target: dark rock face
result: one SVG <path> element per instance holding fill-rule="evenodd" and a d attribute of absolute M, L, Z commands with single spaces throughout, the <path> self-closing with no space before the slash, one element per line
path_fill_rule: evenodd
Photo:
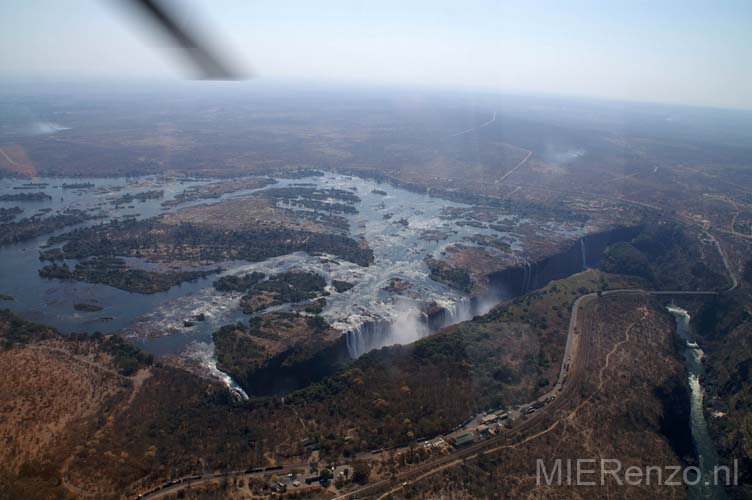
<path fill-rule="evenodd" d="M 427 306 L 422 312 L 422 320 L 427 326 L 429 332 L 433 333 L 449 325 L 481 314 L 483 304 L 490 302 L 497 303 L 542 287 L 552 280 L 561 279 L 581 271 L 584 266 L 597 266 L 602 258 L 607 247 L 615 242 L 629 240 L 639 232 L 639 227 L 616 229 L 586 236 L 583 240 L 588 259 L 583 263 L 583 250 L 580 240 L 574 241 L 567 250 L 527 266 L 512 268 L 489 275 L 491 289 L 486 297 L 470 297 L 458 304 L 456 310 L 450 311 L 435 304 Z M 322 379 L 349 365 L 357 355 L 384 344 L 384 337 L 389 335 L 390 325 L 387 321 L 363 324 L 358 331 L 348 332 L 332 343 L 321 345 L 321 349 L 311 352 L 299 352 L 293 347 L 266 361 L 263 366 L 242 377 L 235 376 L 236 380 L 249 394 L 258 395 L 282 394 L 298 389 Z"/>
<path fill-rule="evenodd" d="M 676 377 L 664 382 L 654 393 L 660 399 L 663 409 L 663 414 L 660 420 L 660 431 L 668 440 L 676 455 L 686 463 L 694 463 L 696 459 L 692 443 L 690 415 L 691 404 L 689 390 L 685 379 Z"/>
<path fill-rule="evenodd" d="M 512 298 L 542 287 L 554 280 L 561 279 L 581 271 L 586 267 L 597 267 L 605 255 L 605 251 L 608 246 L 621 241 L 628 241 L 635 237 L 640 231 L 640 226 L 616 228 L 608 231 L 587 235 L 579 240 L 575 241 L 564 251 L 537 262 L 489 274 L 489 280 L 492 292 L 502 299 Z"/>
<path fill-rule="evenodd" d="M 347 366 L 352 360 L 348 353 L 345 334 L 336 341 L 324 346 L 321 350 L 311 353 L 301 353 L 294 347 L 278 354 L 270 359 L 262 366 L 244 376 L 237 376 L 237 381 L 249 395 L 261 396 L 285 394 L 320 380 Z"/>
<path fill-rule="evenodd" d="M 614 228 L 604 232 L 591 234 L 572 242 L 566 250 L 539 261 L 489 274 L 490 291 L 484 296 L 474 296 L 459 304 L 456 311 L 449 311 L 434 304 L 429 305 L 423 311 L 423 318 L 432 333 L 460 320 L 469 319 L 482 313 L 484 304 L 501 302 L 543 287 L 553 280 L 562 279 L 581 271 L 585 268 L 599 266 L 609 246 L 618 242 L 631 240 L 641 231 L 641 226 Z"/>

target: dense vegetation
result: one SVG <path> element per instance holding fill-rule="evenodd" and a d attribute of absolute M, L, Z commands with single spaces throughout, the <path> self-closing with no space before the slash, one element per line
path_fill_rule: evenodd
<path fill-rule="evenodd" d="M 594 290 L 627 286 L 623 281 L 595 272 L 588 272 L 555 282 L 541 290 L 518 298 L 482 317 L 456 325 L 410 345 L 390 347 L 367 353 L 355 361 L 347 370 L 286 397 L 304 418 L 312 419 L 339 437 L 322 441 L 332 453 L 346 452 L 354 447 L 340 439 L 348 426 L 357 426 L 362 449 L 405 444 L 417 438 L 446 432 L 477 411 L 500 408 L 529 401 L 546 392 L 556 378 L 563 353 L 571 305 L 578 296 Z"/>
<path fill-rule="evenodd" d="M 327 282 L 319 273 L 300 271 L 289 271 L 274 275 L 263 281 L 257 281 L 246 289 L 248 293 L 241 299 L 241 305 L 245 313 L 253 313 L 271 306 L 288 303 L 302 302 L 313 299 L 323 292 Z"/>
<path fill-rule="evenodd" d="M 722 289 L 728 285 L 725 277 L 712 269 L 705 263 L 697 236 L 691 234 L 679 224 L 671 223 L 646 224 L 640 233 L 630 242 L 620 242 L 608 248 L 602 265 L 606 272 L 638 276 L 647 280 L 650 285 L 658 289 L 671 290 L 703 290 Z"/>
<path fill-rule="evenodd" d="M 82 189 L 93 188 L 94 184 L 93 183 L 85 182 L 79 182 L 77 183 L 63 183 L 62 186 L 63 189 Z"/>
<path fill-rule="evenodd" d="M 270 198 L 283 200 L 289 204 L 313 210 L 318 210 L 326 212 L 345 213 L 353 214 L 358 212 L 351 204 L 359 201 L 359 197 L 350 191 L 333 188 L 325 188 L 299 187 L 288 187 L 272 188 L 261 191 L 259 195 Z"/>
<path fill-rule="evenodd" d="M 94 339 L 99 342 L 103 351 L 109 353 L 113 358 L 113 362 L 121 374 L 127 376 L 131 375 L 140 369 L 152 365 L 154 361 L 152 355 L 143 351 L 124 340 L 118 335 L 101 336 L 95 334 Z"/>
<path fill-rule="evenodd" d="M 752 261 L 747 263 L 740 288 L 732 292 L 717 296 L 705 301 L 693 319 L 693 327 L 700 337 L 700 343 L 705 353 L 704 364 L 706 372 L 702 387 L 711 395 L 709 410 L 721 412 L 722 416 L 707 415 L 706 419 L 722 460 L 726 465 L 733 465 L 733 459 L 738 461 L 741 486 L 734 496 L 741 498 L 748 495 L 743 491 L 752 489 L 752 315 L 749 305 L 752 301 Z"/>
<path fill-rule="evenodd" d="M 630 243 L 626 242 L 619 242 L 609 247 L 606 252 L 603 267 L 608 272 L 638 276 L 644 278 L 652 283 L 655 281 L 655 276 L 651 268 L 650 262 L 647 256 L 641 252 Z"/>
<path fill-rule="evenodd" d="M 51 199 L 51 196 L 44 192 L 35 192 L 31 193 L 20 193 L 8 194 L 0 195 L 0 201 L 32 202 L 46 201 Z"/>
<path fill-rule="evenodd" d="M 480 246 L 486 246 L 494 248 L 502 252 L 508 252 L 511 250 L 511 246 L 508 242 L 496 237 L 485 235 L 477 234 L 466 238 L 467 240 L 472 242 Z"/>
<path fill-rule="evenodd" d="M 148 191 L 140 192 L 134 194 L 132 193 L 127 193 L 117 198 L 110 203 L 116 205 L 126 205 L 131 203 L 134 201 L 139 201 L 143 202 L 148 200 L 157 199 L 161 199 L 164 195 L 164 190 L 152 190 Z"/>
<path fill-rule="evenodd" d="M 467 271 L 461 268 L 454 268 L 445 262 L 428 257 L 424 260 L 430 271 L 430 278 L 436 281 L 469 293 L 472 289 L 472 281 L 470 276 Z"/>
<path fill-rule="evenodd" d="M 103 284 L 131 292 L 146 294 L 167 291 L 172 287 L 186 281 L 192 281 L 220 271 L 219 268 L 209 270 L 193 271 L 179 271 L 159 272 L 127 268 L 123 259 L 108 257 L 95 257 L 76 264 L 74 269 L 70 269 L 67 263 L 59 264 L 55 263 L 44 266 L 39 272 L 39 276 L 49 279 L 74 280 L 83 282 Z"/>
<path fill-rule="evenodd" d="M 153 356 L 132 345 L 116 335 L 103 335 L 97 332 L 91 335 L 85 334 L 75 334 L 63 336 L 48 326 L 27 321 L 19 317 L 12 312 L 7 310 L 0 310 L 0 346 L 5 349 L 43 340 L 57 339 L 75 342 L 94 342 L 98 349 L 112 356 L 114 364 L 123 375 L 129 375 L 141 368 L 149 366 L 153 363 Z"/>
<path fill-rule="evenodd" d="M 67 209 L 47 217 L 36 217 L 25 218 L 15 222 L 7 222 L 0 225 L 0 244 L 14 243 L 34 238 L 41 235 L 52 232 L 65 227 L 78 224 L 92 219 L 99 218 L 98 214 L 75 209 Z"/>
<path fill-rule="evenodd" d="M 373 259 L 373 251 L 360 245 L 354 239 L 338 234 L 329 234 L 289 229 L 282 227 L 262 227 L 239 230 L 227 230 L 223 228 L 194 223 L 166 224 L 156 219 L 142 220 L 123 220 L 88 228 L 79 229 L 50 239 L 50 243 L 66 242 L 62 248 L 66 258 L 79 259 L 95 256 L 146 256 L 156 259 L 219 261 L 233 259 L 240 259 L 254 262 L 299 251 L 311 253 L 325 252 L 364 266 L 369 265 Z"/>
<path fill-rule="evenodd" d="M 22 213 L 24 211 L 19 207 L 14 207 L 6 208 L 0 207 L 0 223 L 4 223 L 9 222 L 16 218 L 16 216 Z"/>
<path fill-rule="evenodd" d="M 216 199 L 225 194 L 242 190 L 247 189 L 261 188 L 277 182 L 276 180 L 264 177 L 246 177 L 235 181 L 221 182 L 192 186 L 177 194 L 174 198 L 162 202 L 162 206 L 173 206 L 192 201 L 203 199 Z"/>
<path fill-rule="evenodd" d="M 82 303 L 73 304 L 76 311 L 87 312 L 97 312 L 103 309 L 101 306 L 94 304 Z"/>
<path fill-rule="evenodd" d="M 244 374 L 255 370 L 264 360 L 266 353 L 264 346 L 252 339 L 247 327 L 241 323 L 236 325 L 225 325 L 212 334 L 218 367 L 222 370 L 235 376 L 240 373 Z M 259 336 L 259 329 L 256 327 L 256 335 Z"/>
<path fill-rule="evenodd" d="M 342 293 L 349 290 L 355 286 L 351 283 L 346 281 L 336 280 L 332 280 L 332 284 L 338 293 Z"/>
<path fill-rule="evenodd" d="M 7 309 L 0 309 L 0 347 L 6 349 L 17 345 L 45 339 L 57 337 L 57 334 L 50 328 L 44 325 L 34 323 L 23 320 Z"/>
<path fill-rule="evenodd" d="M 219 291 L 226 292 L 232 291 L 245 292 L 247 291 L 266 277 L 264 273 L 254 271 L 243 275 L 230 275 L 221 277 L 213 282 L 214 288 Z"/>
<path fill-rule="evenodd" d="M 229 374 L 250 394 L 268 394 L 289 392 L 332 373 L 340 366 L 338 353 L 333 348 L 340 334 L 332 329 L 322 317 L 317 315 L 307 315 L 291 312 L 273 312 L 254 316 L 245 324 L 226 325 L 213 334 L 218 367 Z"/>

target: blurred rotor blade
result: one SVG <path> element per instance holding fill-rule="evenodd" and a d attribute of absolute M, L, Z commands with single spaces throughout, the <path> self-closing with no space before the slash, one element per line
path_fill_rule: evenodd
<path fill-rule="evenodd" d="M 155 22 L 160 28 L 184 53 L 199 71 L 201 79 L 220 80 L 236 80 L 248 77 L 240 74 L 235 68 L 231 68 L 218 54 L 207 47 L 206 43 L 186 26 L 180 23 L 177 17 L 165 7 L 164 2 L 157 0 L 126 0 L 133 6 Z"/>

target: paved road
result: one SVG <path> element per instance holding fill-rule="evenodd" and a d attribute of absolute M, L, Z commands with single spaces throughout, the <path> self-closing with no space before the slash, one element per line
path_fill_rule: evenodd
<path fill-rule="evenodd" d="M 463 135 L 474 131 L 481 128 L 488 126 L 496 121 L 497 112 L 495 110 L 491 119 L 475 127 L 472 127 L 456 133 L 451 135 L 451 137 L 455 137 Z"/>
<path fill-rule="evenodd" d="M 581 320 L 580 313 L 599 294 L 595 292 L 580 296 L 574 303 L 571 311 L 567 342 L 561 370 L 556 385 L 560 387 L 560 392 L 557 398 L 508 431 L 500 435 L 458 450 L 449 455 L 401 472 L 392 479 L 380 481 L 334 498 L 340 500 L 370 497 L 383 492 L 378 498 L 382 499 L 401 490 L 405 487 L 432 475 L 478 457 L 482 454 L 491 454 L 503 449 L 520 445 L 555 429 L 561 423 L 557 420 L 541 431 L 537 428 L 542 424 L 548 423 L 551 414 L 565 405 L 570 398 L 578 394 L 580 386 L 587 374 L 587 361 L 592 353 L 593 345 L 586 336 L 590 333 L 579 324 Z M 639 289 L 619 289 L 601 292 L 601 297 L 621 294 L 630 295 L 714 295 L 718 293 L 713 291 L 668 291 L 656 292 Z"/>
<path fill-rule="evenodd" d="M 526 149 L 527 154 L 518 164 L 499 178 L 496 182 L 499 183 L 503 182 L 505 179 L 511 175 L 521 167 L 525 164 L 532 155 L 532 151 Z"/>
<path fill-rule="evenodd" d="M 716 230 L 722 231 L 722 232 L 746 239 L 752 239 L 752 235 L 738 232 L 735 228 L 736 226 L 736 221 L 742 210 L 736 201 L 732 199 L 728 198 L 724 196 L 719 196 L 707 194 L 703 196 L 709 197 L 720 200 L 729 204 L 734 207 L 735 212 L 730 222 L 729 227 L 729 231 L 721 228 L 716 228 Z"/>
<path fill-rule="evenodd" d="M 588 304 L 599 296 L 626 295 L 653 295 L 657 296 L 676 295 L 717 295 L 717 291 L 651 291 L 640 289 L 616 289 L 585 294 L 577 298 L 572 306 L 565 350 L 559 375 L 554 388 L 539 400 L 554 394 L 557 398 L 518 423 L 513 428 L 495 436 L 454 451 L 450 454 L 410 468 L 396 474 L 394 478 L 381 480 L 336 497 L 335 500 L 341 500 L 370 497 L 386 491 L 380 498 L 396 492 L 408 485 L 441 471 L 477 457 L 481 454 L 489 454 L 511 446 L 517 446 L 556 428 L 559 424 L 558 419 L 541 431 L 537 428 L 542 424 L 550 422 L 551 415 L 566 404 L 572 397 L 578 394 L 580 386 L 586 374 L 587 362 L 593 348 L 587 336 L 589 332 L 582 327 L 580 314 Z M 153 500 L 175 493 L 189 486 L 197 486 L 217 483 L 224 478 L 245 478 L 276 474 L 281 475 L 308 467 L 307 462 L 283 465 L 280 470 L 255 472 L 235 471 L 203 475 L 181 479 L 175 484 L 166 484 L 138 498 Z M 366 453 L 358 456 L 359 460 L 374 458 Z"/>
<path fill-rule="evenodd" d="M 429 475 L 449 466 L 455 465 L 468 457 L 473 456 L 487 448 L 503 445 L 545 420 L 547 414 L 559 407 L 574 393 L 583 371 L 582 356 L 577 355 L 579 351 L 575 346 L 580 343 L 575 339 L 579 314 L 583 300 L 597 296 L 596 292 L 579 297 L 573 304 L 565 352 L 559 377 L 556 383 L 557 399 L 542 409 L 531 415 L 512 429 L 502 434 L 458 450 L 449 455 L 411 468 L 398 474 L 395 479 L 384 479 L 335 498 L 341 499 L 356 498 L 373 491 L 377 492 L 397 482 L 402 488 L 402 483 L 415 481 L 418 474 Z M 175 484 L 166 484 L 137 498 L 155 500 L 177 492 L 191 486 L 199 486 L 218 482 L 225 478 L 246 478 L 254 476 L 262 476 L 272 472 L 247 473 L 243 471 L 231 471 L 226 473 L 205 474 L 191 478 L 184 478 Z M 282 470 L 273 471 L 277 474 L 285 474 L 292 470 L 308 467 L 308 464 L 297 464 L 284 465 Z M 622 290 L 623 293 L 639 293 L 643 291 Z M 564 384 L 564 377 L 569 375 L 568 384 Z M 568 370 L 563 368 L 568 364 Z"/>
<path fill-rule="evenodd" d="M 218 484 L 225 479 L 230 479 L 256 477 L 275 474 L 278 475 L 284 475 L 293 471 L 308 467 L 308 464 L 288 464 L 279 469 L 272 471 L 267 470 L 254 473 L 246 472 L 242 470 L 216 473 L 208 473 L 186 477 L 164 484 L 141 495 L 135 498 L 149 500 L 162 498 L 168 495 L 176 493 L 191 486 L 206 486 L 213 483 Z"/>
<path fill-rule="evenodd" d="M 18 163 L 13 159 L 1 148 L 0 149 L 0 153 L 8 162 L 17 167 L 21 168 L 25 168 L 25 165 L 23 165 Z"/>
<path fill-rule="evenodd" d="M 565 405 L 572 396 L 576 395 L 586 373 L 586 361 L 589 357 L 592 347 L 590 342 L 580 340 L 583 336 L 574 332 L 578 330 L 577 324 L 580 320 L 579 314 L 575 315 L 575 311 L 581 311 L 580 307 L 588 297 L 597 297 L 596 293 L 581 296 L 573 305 L 568 341 L 570 352 L 576 356 L 570 359 L 566 383 L 559 379 L 556 384 L 562 386 L 561 392 L 556 399 L 531 415 L 525 420 L 521 420 L 511 429 L 496 436 L 455 451 L 445 456 L 398 473 L 394 479 L 379 481 L 335 498 L 335 500 L 342 500 L 369 497 L 382 492 L 381 498 L 396 493 L 406 486 L 422 480 L 434 474 L 476 458 L 481 455 L 493 453 L 505 448 L 519 445 L 554 429 L 558 426 L 558 420 L 542 430 L 537 429 L 543 424 L 547 424 L 552 413 Z M 569 340 L 569 337 L 577 335 L 577 340 Z M 577 348 L 572 347 L 573 342 L 578 343 Z M 567 364 L 566 354 L 562 363 Z"/>
<path fill-rule="evenodd" d="M 710 233 L 706 231 L 705 234 L 714 244 L 721 258 L 725 268 L 729 276 L 731 282 L 731 286 L 725 291 L 728 292 L 735 290 L 738 286 L 738 282 L 735 273 L 731 269 L 727 256 L 725 252 L 715 237 Z"/>

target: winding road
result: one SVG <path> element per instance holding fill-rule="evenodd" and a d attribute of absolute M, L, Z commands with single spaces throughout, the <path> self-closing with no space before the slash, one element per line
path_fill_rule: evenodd
<path fill-rule="evenodd" d="M 576 299 L 571 309 L 566 345 L 559 376 L 552 390 L 536 401 L 542 401 L 551 396 L 556 396 L 553 400 L 524 419 L 519 420 L 514 427 L 498 435 L 456 450 L 447 455 L 423 463 L 400 472 L 390 479 L 383 479 L 335 497 L 335 500 L 341 500 L 371 497 L 380 494 L 378 498 L 382 499 L 401 490 L 405 487 L 447 469 L 488 454 L 520 446 L 557 428 L 562 422 L 561 418 L 550 422 L 554 413 L 563 407 L 577 395 L 587 373 L 588 362 L 593 350 L 591 342 L 582 340 L 590 333 L 581 325 L 581 314 L 586 306 L 600 297 L 618 295 L 675 296 L 705 296 L 723 293 L 715 291 L 654 291 L 639 289 L 616 289 L 585 294 Z M 178 492 L 191 486 L 201 486 L 219 482 L 225 478 L 233 479 L 259 477 L 273 473 L 281 475 L 308 467 L 307 463 L 285 464 L 274 470 L 238 471 L 198 475 L 173 481 L 136 498 L 155 500 Z M 564 418 L 570 418 L 583 405 L 580 404 Z M 358 455 L 359 460 L 368 459 L 368 454 Z M 634 323 L 626 329 L 626 340 Z M 541 424 L 549 424 L 541 429 Z"/>
<path fill-rule="evenodd" d="M 451 135 L 451 137 L 457 137 L 474 131 L 487 126 L 495 122 L 496 120 L 497 113 L 495 110 L 491 119 L 477 126 L 466 129 Z"/>
<path fill-rule="evenodd" d="M 338 496 L 333 500 L 342 500 L 371 497 L 381 493 L 378 498 L 382 499 L 432 475 L 470 460 L 506 449 L 520 446 L 556 429 L 563 419 L 557 419 L 543 429 L 538 430 L 538 425 L 547 423 L 554 412 L 564 406 L 572 397 L 577 395 L 583 379 L 587 374 L 587 367 L 593 344 L 582 339 L 591 333 L 582 327 L 580 314 L 588 304 L 600 297 L 616 295 L 681 296 L 710 296 L 727 293 L 734 290 L 739 284 L 731 269 L 725 254 L 715 238 L 708 234 L 714 243 L 723 261 L 731 283 L 730 288 L 722 291 L 656 291 L 640 289 L 616 289 L 584 294 L 578 297 L 572 305 L 565 349 L 559 374 L 553 389 L 536 401 L 541 401 L 554 396 L 547 404 L 503 433 L 454 451 L 447 455 L 415 466 L 398 473 L 391 478 L 380 480 Z M 199 475 L 172 481 L 140 495 L 135 498 L 154 500 L 190 487 L 216 483 L 225 478 L 239 478 L 260 477 L 272 473 L 268 470 L 238 471 Z M 625 340 L 618 342 L 607 356 L 605 365 L 599 372 L 599 392 L 604 384 L 603 374 L 612 353 L 629 338 L 630 331 L 636 323 L 632 323 L 626 328 Z M 295 463 L 281 466 L 273 471 L 276 475 L 307 468 L 308 463 Z M 575 407 L 566 418 L 570 419 L 595 393 Z M 360 460 L 373 458 L 364 453 L 355 458 Z M 594 272 L 589 269 L 583 273 Z"/>
<path fill-rule="evenodd" d="M 370 497 L 382 492 L 378 499 L 383 499 L 402 490 L 407 486 L 447 469 L 477 458 L 482 455 L 488 455 L 505 449 L 518 447 L 555 429 L 561 425 L 563 419 L 558 419 L 543 429 L 539 429 L 540 425 L 547 423 L 554 412 L 562 408 L 571 398 L 579 393 L 579 389 L 587 374 L 587 365 L 593 349 L 591 342 L 581 340 L 589 333 L 580 324 L 580 314 L 589 303 L 601 296 L 624 295 L 654 295 L 658 296 L 675 295 L 683 296 L 696 295 L 715 295 L 719 293 L 714 291 L 662 291 L 658 292 L 639 289 L 616 289 L 607 291 L 590 293 L 580 296 L 572 306 L 566 347 L 559 376 L 554 389 L 550 394 L 558 391 L 557 398 L 508 431 L 470 446 L 454 451 L 448 455 L 401 472 L 391 479 L 377 482 L 336 497 L 335 500 L 353 499 Z M 627 328 L 624 339 L 628 340 L 631 329 L 637 323 L 632 323 Z M 579 405 L 564 418 L 570 418 L 583 405 Z M 626 341 L 622 341 L 614 347 L 614 351 Z M 605 368 L 601 368 L 600 379 Z M 602 383 L 598 389 L 602 390 Z"/>

